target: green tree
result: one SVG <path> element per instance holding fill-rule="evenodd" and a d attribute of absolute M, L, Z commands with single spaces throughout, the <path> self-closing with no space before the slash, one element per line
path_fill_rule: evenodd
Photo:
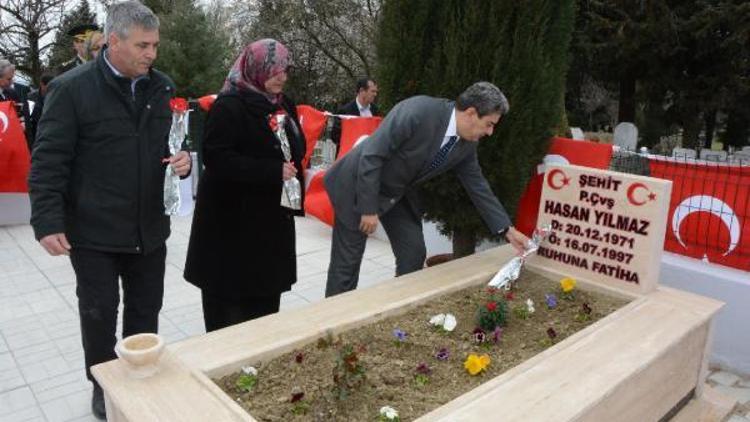
<path fill-rule="evenodd" d="M 217 92 L 221 87 L 228 71 L 234 50 L 228 35 L 219 22 L 194 0 L 170 0 L 171 7 L 160 7 L 164 14 L 160 14 L 160 45 L 156 68 L 168 74 L 175 82 L 178 96 L 194 98 Z"/>
<path fill-rule="evenodd" d="M 81 0 L 76 8 L 64 15 L 62 22 L 55 36 L 54 46 L 51 49 L 49 60 L 47 66 L 50 69 L 57 69 L 65 62 L 73 58 L 75 55 L 73 48 L 73 39 L 66 33 L 75 26 L 86 24 L 97 24 L 95 14 L 91 11 L 88 0 Z"/>
<path fill-rule="evenodd" d="M 533 170 L 544 154 L 555 128 L 562 125 L 564 117 L 563 101 L 568 52 L 575 14 L 574 1 L 532 0 L 521 3 L 512 0 L 467 2 L 458 0 L 435 1 L 389 0 L 384 3 L 378 45 L 380 91 L 383 103 L 389 106 L 408 96 L 422 94 L 454 98 L 469 85 L 480 80 L 491 81 L 500 87 L 509 99 L 511 110 L 502 120 L 494 135 L 480 141 L 479 155 L 484 174 L 511 216 L 515 214 L 517 203 Z M 454 254 L 460 257 L 473 252 L 476 242 L 491 235 L 452 172 L 426 183 L 422 188 L 428 218 L 438 222 L 442 231 L 453 236 Z"/>

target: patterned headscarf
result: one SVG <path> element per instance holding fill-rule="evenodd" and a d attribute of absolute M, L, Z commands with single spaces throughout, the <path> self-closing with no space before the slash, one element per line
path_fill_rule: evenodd
<path fill-rule="evenodd" d="M 265 89 L 265 84 L 269 79 L 286 70 L 290 62 L 288 49 L 281 43 L 273 39 L 264 39 L 253 42 L 245 47 L 233 65 L 225 81 L 221 93 L 249 91 L 259 92 L 264 95 L 273 103 L 277 103 L 280 96 L 268 93 Z"/>

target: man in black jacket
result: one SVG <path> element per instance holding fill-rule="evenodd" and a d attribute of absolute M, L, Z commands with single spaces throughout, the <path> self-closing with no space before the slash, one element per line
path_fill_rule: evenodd
<path fill-rule="evenodd" d="M 87 374 L 94 384 L 92 411 L 98 418 L 106 417 L 102 391 L 90 374 L 90 366 L 115 358 L 116 328 L 120 277 L 124 296 L 123 337 L 142 332 L 156 332 L 163 294 L 166 250 L 165 242 L 170 233 L 169 219 L 164 212 L 163 197 L 165 168 L 170 164 L 181 177 L 189 173 L 191 163 L 186 151 L 167 158 L 167 142 L 171 124 L 170 100 L 174 91 L 173 83 L 166 75 L 151 68 L 159 42 L 159 21 L 152 11 L 137 1 L 126 1 L 109 7 L 105 32 L 109 47 L 94 61 L 88 62 L 55 78 L 51 83 L 38 129 L 29 181 L 32 210 L 31 222 L 37 239 L 51 255 L 69 254 L 76 275 L 78 303 Z"/>

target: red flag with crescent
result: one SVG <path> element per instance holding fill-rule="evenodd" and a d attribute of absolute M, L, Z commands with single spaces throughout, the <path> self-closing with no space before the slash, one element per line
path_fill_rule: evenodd
<path fill-rule="evenodd" d="M 382 117 L 359 117 L 355 118 L 341 118 L 341 137 L 338 157 L 341 157 L 349 151 L 360 141 L 373 133 L 377 128 L 382 120 Z"/>
<path fill-rule="evenodd" d="M 607 144 L 601 144 L 585 141 L 556 137 L 551 140 L 548 152 L 543 161 L 536 169 L 523 194 L 520 199 L 516 215 L 515 228 L 530 237 L 536 227 L 546 164 L 569 164 L 601 169 L 608 169 L 612 155 L 612 146 Z"/>
<path fill-rule="evenodd" d="M 306 153 L 302 164 L 303 168 L 306 168 L 311 158 L 312 153 L 316 143 L 321 137 L 326 126 L 327 122 L 327 117 L 325 113 L 307 105 L 298 105 L 297 108 L 298 117 L 304 133 L 306 141 Z"/>
<path fill-rule="evenodd" d="M 750 166 L 740 166 L 678 162 L 665 158 L 651 158 L 650 163 L 651 176 L 673 181 L 672 194 L 670 202 L 664 249 L 671 252 L 750 272 Z"/>
<path fill-rule="evenodd" d="M 14 103 L 10 101 L 0 102 L 0 192 L 17 193 L 23 193 L 28 192 L 27 178 L 30 168 L 30 155 L 23 130 L 15 110 Z"/>

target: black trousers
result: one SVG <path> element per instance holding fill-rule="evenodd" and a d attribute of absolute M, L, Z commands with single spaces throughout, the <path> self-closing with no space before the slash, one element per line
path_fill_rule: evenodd
<path fill-rule="evenodd" d="M 218 330 L 233 325 L 278 312 L 279 310 L 281 293 L 274 295 L 258 297 L 250 297 L 238 299 L 229 299 L 208 294 L 202 290 L 202 301 L 205 327 L 207 332 Z"/>
<path fill-rule="evenodd" d="M 123 337 L 144 332 L 156 333 L 158 329 L 158 316 L 163 302 L 166 244 L 159 248 L 147 254 L 112 253 L 85 249 L 72 249 L 70 257 L 76 275 L 78 304 L 87 378 L 96 384 L 90 372 L 91 366 L 115 359 L 116 329 L 118 310 L 120 300 L 118 279 L 122 278 L 123 302 Z"/>

